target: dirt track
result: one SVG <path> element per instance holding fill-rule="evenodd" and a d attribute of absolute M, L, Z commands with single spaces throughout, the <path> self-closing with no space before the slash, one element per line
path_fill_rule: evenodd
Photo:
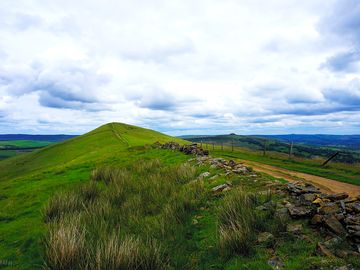
<path fill-rule="evenodd" d="M 255 171 L 262 172 L 266 173 L 274 177 L 282 178 L 290 182 L 301 180 L 306 182 L 310 182 L 315 185 L 319 187 L 324 193 L 334 193 L 347 192 L 351 196 L 360 196 L 360 186 L 349 184 L 326 178 L 305 173 L 297 172 L 284 169 L 273 166 L 245 160 L 241 160 L 241 162 L 248 166 L 251 166 Z"/>

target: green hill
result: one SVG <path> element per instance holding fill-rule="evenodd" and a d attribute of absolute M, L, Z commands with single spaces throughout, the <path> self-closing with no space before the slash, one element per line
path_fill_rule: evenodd
<path fill-rule="evenodd" d="M 32 264 L 41 264 L 41 252 L 39 247 L 44 228 L 41 213 L 44 203 L 57 190 L 65 188 L 69 189 L 73 186 L 85 181 L 89 178 L 91 170 L 98 166 L 105 165 L 127 165 L 139 159 L 150 159 L 154 157 L 159 157 L 166 162 L 172 162 L 172 159 L 181 159 L 186 160 L 184 156 L 169 152 L 161 153 L 156 149 L 145 150 L 146 146 L 157 142 L 176 141 L 180 143 L 186 142 L 151 130 L 124 124 L 109 123 L 81 136 L 49 146 L 33 152 L 4 160 L 0 162 L 0 262 L 17 262 L 24 268 Z"/>

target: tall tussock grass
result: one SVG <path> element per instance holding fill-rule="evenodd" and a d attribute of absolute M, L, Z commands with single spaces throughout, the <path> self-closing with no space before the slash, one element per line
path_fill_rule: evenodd
<path fill-rule="evenodd" d="M 49 231 L 45 244 L 45 254 L 47 259 L 46 264 L 47 268 L 52 269 L 82 269 L 86 264 L 87 253 L 85 245 L 85 231 L 81 225 L 79 216 L 72 216 L 61 219 L 58 223 L 51 223 Z"/>
<path fill-rule="evenodd" d="M 165 255 L 172 247 L 172 243 L 179 233 L 181 227 L 185 226 L 186 220 L 191 218 L 191 214 L 201 203 L 206 194 L 202 180 L 192 182 L 196 177 L 197 173 L 195 168 L 188 164 L 170 167 L 162 165 L 158 159 L 148 161 L 140 160 L 126 168 L 102 167 L 95 169 L 92 173 L 89 182 L 72 191 L 59 193 L 51 198 L 44 212 L 45 219 L 48 223 L 49 231 L 46 241 L 45 261 L 47 266 L 53 269 L 162 269 L 172 265 Z"/>
<path fill-rule="evenodd" d="M 231 255 L 235 254 L 249 256 L 257 236 L 256 229 L 261 222 L 261 217 L 256 213 L 255 209 L 257 198 L 255 194 L 248 194 L 240 189 L 237 189 L 225 197 L 223 202 L 219 209 L 218 219 L 219 221 L 219 243 L 221 252 L 225 255 Z"/>

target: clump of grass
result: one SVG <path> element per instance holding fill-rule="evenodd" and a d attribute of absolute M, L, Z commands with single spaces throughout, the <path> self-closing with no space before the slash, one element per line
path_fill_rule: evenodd
<path fill-rule="evenodd" d="M 127 237 L 122 242 L 116 234 L 112 234 L 108 239 L 99 243 L 96 250 L 95 263 L 95 269 L 107 269 L 111 270 L 124 269 L 138 269 L 141 264 L 140 244 L 139 240 L 131 237 Z"/>
<path fill-rule="evenodd" d="M 54 220 L 59 219 L 63 216 L 69 213 L 79 212 L 83 209 L 83 205 L 81 200 L 78 195 L 72 192 L 60 192 L 51 197 L 46 206 L 45 205 L 44 214 L 45 222 L 49 222 Z"/>
<path fill-rule="evenodd" d="M 225 197 L 223 202 L 219 209 L 218 220 L 219 218 L 219 243 L 222 254 L 227 255 L 237 254 L 246 256 L 250 254 L 256 238 L 255 224 L 258 223 L 259 218 L 254 210 L 255 202 L 256 198 L 252 194 L 251 196 L 239 189 L 238 189 Z"/>
<path fill-rule="evenodd" d="M 86 184 L 81 186 L 78 191 L 79 196 L 83 199 L 83 201 L 87 203 L 91 203 L 95 201 L 100 195 L 100 191 L 101 192 L 96 182 L 94 181 L 90 181 L 90 182 Z"/>
<path fill-rule="evenodd" d="M 60 222 L 51 224 L 48 236 L 45 243 L 46 249 L 46 266 L 52 269 L 80 269 L 85 266 L 87 254 L 85 246 L 85 233 L 84 229 L 80 227 L 79 217 L 74 217 L 70 218 L 63 218 Z"/>
<path fill-rule="evenodd" d="M 139 269 L 144 270 L 163 269 L 166 264 L 166 260 L 164 260 L 164 256 L 160 245 L 158 245 L 156 241 L 148 241 L 144 243 L 139 239 L 131 236 L 127 236 L 121 240 L 116 234 L 112 234 L 109 238 L 97 245 L 95 260 L 95 269 L 107 269 L 111 270 L 124 269 Z"/>
<path fill-rule="evenodd" d="M 185 183 L 190 181 L 196 178 L 196 172 L 197 172 L 195 167 L 188 163 L 184 163 L 176 167 L 172 172 L 176 182 L 181 183 Z"/>

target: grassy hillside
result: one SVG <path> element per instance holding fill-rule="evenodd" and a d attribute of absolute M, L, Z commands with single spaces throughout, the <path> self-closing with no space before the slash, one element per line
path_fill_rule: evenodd
<path fill-rule="evenodd" d="M 283 195 L 269 193 L 269 186 L 277 186 L 276 179 L 267 175 L 254 172 L 247 167 L 245 173 L 226 172 L 221 164 L 214 166 L 216 159 L 198 160 L 176 151 L 151 147 L 157 141 L 164 143 L 169 141 L 186 142 L 154 131 L 124 124 L 110 123 L 84 135 L 26 154 L 0 162 L 0 269 L 44 269 L 44 263 L 51 269 L 226 269 L 245 269 L 271 270 L 269 258 L 278 257 L 288 270 L 333 269 L 329 266 L 348 264 L 359 265 L 354 258 L 321 258 L 314 253 L 318 241 L 322 241 L 322 235 L 308 227 L 308 221 L 276 219 L 274 206 L 284 201 Z M 305 239 L 286 232 L 288 224 L 304 225 Z M 275 237 L 269 242 L 258 242 L 258 235 L 269 232 Z M 229 155 L 228 151 L 223 152 L 213 151 L 214 156 Z M 218 192 L 217 188 L 225 185 L 229 189 Z M 261 209 L 266 204 L 270 211 L 265 212 Z"/>
<path fill-rule="evenodd" d="M 157 132 L 124 124 L 110 123 L 86 134 L 30 153 L 0 161 L 0 261 L 16 262 L 25 269 L 36 263 L 41 264 L 40 239 L 44 232 L 44 227 L 41 217 L 41 210 L 44 204 L 55 191 L 64 188 L 69 188 L 87 180 L 92 169 L 101 165 L 109 165 L 126 166 L 140 159 L 150 159 L 156 157 L 167 163 L 173 163 L 177 160 L 183 161 L 186 157 L 173 153 L 159 153 L 160 150 L 145 149 L 144 145 L 153 143 L 157 141 L 163 142 L 171 140 L 183 141 L 179 139 L 175 139 Z"/>

